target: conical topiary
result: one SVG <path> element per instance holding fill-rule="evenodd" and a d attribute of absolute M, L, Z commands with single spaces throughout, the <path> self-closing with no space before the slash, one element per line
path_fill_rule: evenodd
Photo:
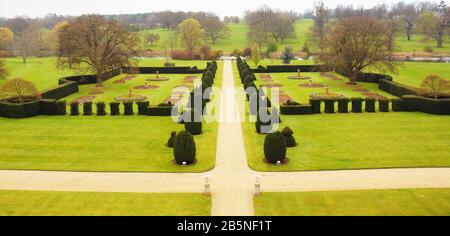
<path fill-rule="evenodd" d="M 191 164 L 195 163 L 196 157 L 196 147 L 195 142 L 193 137 L 189 132 L 185 131 L 180 131 L 182 132 L 178 132 L 174 139 L 174 150 L 173 152 L 176 163 L 180 165 L 184 164 L 184 163 L 188 165 Z"/>
<path fill-rule="evenodd" d="M 171 137 L 169 139 L 167 143 L 167 145 L 169 148 L 173 148 L 174 146 L 174 142 L 177 132 L 175 131 L 171 133 Z"/>
<path fill-rule="evenodd" d="M 285 127 L 282 131 L 283 136 L 285 137 L 286 145 L 288 147 L 293 147 L 297 146 L 297 143 L 295 137 L 292 135 L 294 134 L 290 127 Z"/>
<path fill-rule="evenodd" d="M 282 133 L 278 131 L 277 132 L 266 135 L 264 146 L 264 152 L 266 161 L 273 164 L 277 164 L 277 162 L 279 162 L 283 163 L 286 159 L 286 142 L 284 137 Z"/>

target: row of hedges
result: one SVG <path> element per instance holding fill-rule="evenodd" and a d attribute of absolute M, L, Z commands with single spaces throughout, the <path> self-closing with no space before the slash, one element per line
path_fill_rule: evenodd
<path fill-rule="evenodd" d="M 130 74 L 136 73 L 139 74 L 155 74 L 159 71 L 159 74 L 200 74 L 204 72 L 206 70 L 200 70 L 196 67 L 124 67 L 123 69 L 123 73 Z"/>
<path fill-rule="evenodd" d="M 43 99 L 54 99 L 58 100 L 71 95 L 78 92 L 79 91 L 79 87 L 77 82 L 67 81 L 67 83 L 62 84 L 55 88 L 50 89 L 43 91 L 41 95 Z"/>
<path fill-rule="evenodd" d="M 393 107 L 395 106 L 397 111 L 416 111 L 433 114 L 442 115 L 450 115 L 450 99 L 436 99 L 428 98 L 420 96 L 412 95 L 405 95 L 400 99 L 396 99 L 393 102 Z"/>
<path fill-rule="evenodd" d="M 323 70 L 323 66 L 317 65 L 272 65 L 274 66 L 269 66 L 265 67 L 261 66 L 255 69 L 251 69 L 251 72 L 256 73 L 285 73 L 296 72 L 300 69 L 301 72 L 319 72 Z"/>
<path fill-rule="evenodd" d="M 416 90 L 413 88 L 396 82 L 385 80 L 380 80 L 378 84 L 379 84 L 379 89 L 394 95 L 398 97 L 401 97 L 405 95 L 416 95 L 418 94 Z"/>

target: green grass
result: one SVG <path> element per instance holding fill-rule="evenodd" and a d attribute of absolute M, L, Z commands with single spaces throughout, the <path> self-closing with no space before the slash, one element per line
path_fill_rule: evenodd
<path fill-rule="evenodd" d="M 26 119 L 12 119 L 0 118 L 0 169 L 47 170 L 78 171 L 112 171 L 135 172 L 203 172 L 213 168 L 215 161 L 217 134 L 217 123 L 204 123 L 203 134 L 195 137 L 198 163 L 194 166 L 182 167 L 173 165 L 173 150 L 165 146 L 171 131 L 179 131 L 184 130 L 184 126 L 173 122 L 170 117 L 149 117 L 136 115 L 129 117 L 94 117 L 52 117 L 42 116 Z"/>
<path fill-rule="evenodd" d="M 213 50 L 219 50 L 230 53 L 235 49 L 243 49 L 252 45 L 247 39 L 248 25 L 244 22 L 240 23 L 232 23 L 228 24 L 231 34 L 229 38 L 220 41 L 213 45 L 209 40 L 204 41 L 207 45 L 209 43 Z M 444 48 L 437 48 L 434 40 L 423 41 L 423 35 L 415 34 L 410 41 L 406 40 L 406 35 L 402 33 L 397 36 L 396 43 L 398 47 L 397 51 L 402 52 L 424 51 L 424 47 L 429 46 L 436 52 L 443 53 L 450 53 L 450 38 L 446 37 L 444 44 Z M 290 46 L 297 51 L 302 49 L 303 45 L 307 44 L 314 51 L 314 43 L 310 38 L 310 29 L 314 23 L 312 19 L 305 19 L 296 22 L 294 26 L 295 28 L 295 37 L 286 39 L 284 42 L 278 42 L 279 51 L 282 51 L 285 47 Z M 176 30 L 157 29 L 152 30 L 148 30 L 148 32 L 153 32 L 159 34 L 161 38 L 160 42 L 150 49 L 154 50 L 163 50 L 162 42 L 176 33 Z"/>
<path fill-rule="evenodd" d="M 347 78 L 341 75 L 335 74 L 340 80 L 332 80 L 322 76 L 318 73 L 314 72 L 315 73 L 301 73 L 302 76 L 306 76 L 311 77 L 313 83 L 321 84 L 328 87 L 330 92 L 334 92 L 339 93 L 347 97 L 365 97 L 361 92 L 353 91 L 355 89 L 366 89 L 381 95 L 388 97 L 394 97 L 390 94 L 385 92 L 378 89 L 378 85 L 374 83 L 364 83 L 362 82 L 358 83 L 361 87 L 356 88 L 348 86 L 347 83 L 349 82 Z M 271 76 L 274 81 L 273 83 L 277 83 L 284 86 L 279 89 L 286 93 L 296 101 L 303 103 L 309 103 L 310 96 L 312 93 L 323 92 L 327 91 L 325 87 L 319 88 L 309 88 L 299 87 L 300 84 L 308 84 L 310 80 L 296 80 L 288 79 L 288 76 L 294 76 L 298 73 L 272 73 Z M 259 79 L 259 75 L 257 75 L 258 79 L 256 83 L 258 87 L 258 85 L 266 83 Z"/>
<path fill-rule="evenodd" d="M 260 196 L 254 197 L 255 214 L 258 216 L 450 216 L 450 189 L 405 189 L 403 190 L 372 190 L 350 191 L 312 192 L 288 193 L 264 193 Z"/>
<path fill-rule="evenodd" d="M 31 81 L 36 85 L 39 90 L 44 90 L 58 86 L 58 79 L 65 76 L 75 75 L 80 74 L 76 71 L 67 69 L 66 70 L 56 69 L 56 58 L 52 57 L 48 57 L 44 58 L 29 58 L 24 66 L 21 58 L 6 58 L 5 61 L 6 69 L 9 75 L 8 75 L 7 79 L 20 78 Z M 1 80 L 0 84 L 3 83 Z"/>
<path fill-rule="evenodd" d="M 450 167 L 450 145 L 448 141 L 448 130 L 450 130 L 450 116 L 439 116 L 422 113 L 393 113 L 331 114 L 300 116 L 282 116 L 281 128 L 288 126 L 292 129 L 299 145 L 297 147 L 288 149 L 287 156 L 290 160 L 288 164 L 281 166 L 276 166 L 265 163 L 263 149 L 265 135 L 257 134 L 253 123 L 243 123 L 245 143 L 249 165 L 252 169 L 260 171 L 293 171 L 316 170 L 351 169 L 390 168 L 399 167 Z"/>
<path fill-rule="evenodd" d="M 0 215 L 3 216 L 210 216 L 211 199 L 200 194 L 188 193 L 116 193 L 72 192 L 20 191 L 0 191 Z"/>
<path fill-rule="evenodd" d="M 420 62 L 405 62 L 398 67 L 398 74 L 392 74 L 394 81 L 411 86 L 415 87 L 419 87 L 421 83 L 427 76 L 431 74 L 435 74 L 439 75 L 444 78 L 450 80 L 450 64 L 442 63 Z"/>

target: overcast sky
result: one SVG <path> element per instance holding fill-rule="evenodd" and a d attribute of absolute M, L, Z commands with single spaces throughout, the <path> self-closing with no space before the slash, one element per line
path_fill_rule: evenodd
<path fill-rule="evenodd" d="M 233 15 L 241 16 L 245 10 L 257 8 L 264 4 L 274 8 L 285 10 L 293 10 L 298 12 L 302 12 L 307 9 L 311 9 L 316 0 L 0 0 L 0 16 L 10 18 L 16 16 L 40 17 L 50 13 L 55 13 L 61 15 L 79 15 L 91 13 L 108 14 L 131 13 L 142 13 L 165 10 L 200 11 L 209 11 L 214 12 L 220 16 Z M 339 4 L 345 4 L 362 5 L 366 7 L 371 7 L 379 3 L 389 3 L 394 2 L 391 0 L 323 0 L 326 5 L 330 7 L 334 7 Z M 413 0 L 402 0 L 405 2 L 416 2 Z"/>

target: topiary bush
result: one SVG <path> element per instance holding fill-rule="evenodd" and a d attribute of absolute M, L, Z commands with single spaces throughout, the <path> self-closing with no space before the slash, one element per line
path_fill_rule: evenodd
<path fill-rule="evenodd" d="M 191 164 L 195 163 L 196 153 L 196 147 L 195 142 L 193 137 L 189 132 L 185 131 L 180 131 L 182 132 L 178 132 L 174 139 L 173 152 L 176 164 L 182 165 L 184 161 L 187 164 Z"/>
<path fill-rule="evenodd" d="M 70 113 L 72 116 L 76 116 L 80 115 L 79 108 L 79 102 L 72 102 L 70 105 Z"/>
<path fill-rule="evenodd" d="M 339 98 L 338 101 L 338 112 L 341 113 L 348 113 L 349 109 L 348 108 L 348 104 L 350 100 L 347 98 Z"/>
<path fill-rule="evenodd" d="M 313 114 L 317 114 L 321 113 L 321 100 L 316 98 L 311 98 L 310 101 L 311 107 L 312 105 L 312 110 Z"/>
<path fill-rule="evenodd" d="M 375 112 L 375 106 L 376 100 L 373 98 L 366 98 L 365 101 L 365 111 L 368 112 L 372 113 Z"/>
<path fill-rule="evenodd" d="M 89 116 L 93 115 L 92 104 L 92 102 L 85 102 L 83 105 L 83 115 L 85 116 Z"/>
<path fill-rule="evenodd" d="M 404 111 L 404 109 L 402 105 L 402 99 L 400 98 L 393 98 L 392 101 L 392 110 L 396 112 L 403 111 Z"/>
<path fill-rule="evenodd" d="M 120 103 L 118 102 L 111 102 L 110 104 L 110 108 L 111 116 L 116 116 L 120 115 Z"/>
<path fill-rule="evenodd" d="M 353 97 L 355 98 L 351 98 L 352 104 L 352 112 L 355 113 L 361 113 L 362 111 L 362 105 L 363 99 L 359 97 Z"/>
<path fill-rule="evenodd" d="M 130 116 L 134 114 L 133 107 L 133 102 L 123 102 L 124 108 L 124 115 L 126 116 Z"/>
<path fill-rule="evenodd" d="M 149 101 L 139 101 L 138 103 L 137 101 L 138 109 L 138 115 L 147 115 L 147 108 L 149 107 L 150 103 Z"/>
<path fill-rule="evenodd" d="M 269 115 L 270 115 L 267 110 L 266 108 L 261 108 L 257 114 L 257 116 L 255 124 L 256 132 L 262 134 L 272 133 L 272 124 Z M 267 121 L 263 120 L 261 116 L 260 115 L 261 113 L 266 114 L 269 118 L 269 120 Z"/>
<path fill-rule="evenodd" d="M 390 100 L 386 98 L 382 98 L 384 99 L 379 100 L 379 108 L 380 112 L 389 112 L 389 108 Z"/>
<path fill-rule="evenodd" d="M 169 148 L 173 148 L 174 146 L 174 141 L 177 134 L 176 130 L 175 132 L 174 130 L 171 134 L 171 135 L 167 143 L 167 145 Z"/>
<path fill-rule="evenodd" d="M 286 145 L 288 147 L 293 147 L 297 146 L 297 143 L 295 137 L 293 136 L 294 134 L 290 127 L 285 127 L 282 131 L 283 136 L 285 137 Z"/>
<path fill-rule="evenodd" d="M 324 100 L 325 106 L 325 113 L 330 114 L 335 113 L 335 100 L 333 99 L 326 99 Z"/>
<path fill-rule="evenodd" d="M 286 150 L 287 152 L 286 142 L 285 138 L 281 132 L 277 131 L 277 132 L 266 135 L 265 141 L 264 144 L 264 152 L 266 161 L 273 164 L 277 164 L 277 162 L 279 162 L 283 163 L 286 159 Z"/>
<path fill-rule="evenodd" d="M 104 102 L 98 102 L 96 103 L 97 111 L 97 116 L 106 116 L 106 106 Z"/>
<path fill-rule="evenodd" d="M 186 112 L 183 113 L 185 130 L 189 132 L 192 135 L 197 135 L 202 134 L 202 116 L 200 112 L 199 112 L 195 109 L 191 109 L 190 111 Z"/>

